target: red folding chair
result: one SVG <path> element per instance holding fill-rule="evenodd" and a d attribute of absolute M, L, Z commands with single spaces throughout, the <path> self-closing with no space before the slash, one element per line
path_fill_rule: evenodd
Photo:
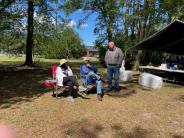
<path fill-rule="evenodd" d="M 56 77 L 56 70 L 58 66 L 55 65 L 51 67 L 52 71 L 53 80 L 52 78 L 52 80 L 45 80 L 44 85 L 47 87 L 53 87 L 53 96 L 56 92 L 56 97 L 58 97 L 58 81 Z"/>

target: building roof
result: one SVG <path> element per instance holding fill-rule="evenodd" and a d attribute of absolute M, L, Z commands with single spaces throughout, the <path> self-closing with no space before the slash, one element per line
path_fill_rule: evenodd
<path fill-rule="evenodd" d="M 99 50 L 94 46 L 86 46 L 86 49 L 89 51 L 97 52 Z"/>
<path fill-rule="evenodd" d="M 141 42 L 139 43 L 135 46 L 129 49 L 132 50 L 154 50 L 169 53 L 181 55 L 184 55 L 184 22 L 177 20 L 175 20 L 175 21 L 171 23 L 161 30 L 147 38 Z"/>

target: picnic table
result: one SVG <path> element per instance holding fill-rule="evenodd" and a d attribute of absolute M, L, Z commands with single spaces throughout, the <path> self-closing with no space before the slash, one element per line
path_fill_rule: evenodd
<path fill-rule="evenodd" d="M 154 74 L 158 76 L 160 76 L 166 81 L 172 81 L 173 83 L 178 82 L 182 82 L 180 83 L 184 82 L 184 70 L 178 70 L 163 68 L 151 66 L 139 66 L 139 70 L 142 72 L 148 72 Z"/>

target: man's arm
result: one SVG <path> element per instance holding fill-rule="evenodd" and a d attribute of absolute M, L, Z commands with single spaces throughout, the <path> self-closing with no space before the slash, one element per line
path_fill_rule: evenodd
<path fill-rule="evenodd" d="M 69 74 L 69 75 L 73 76 L 73 72 L 71 68 L 68 66 Z"/>
<path fill-rule="evenodd" d="M 105 63 L 107 66 L 108 62 L 108 50 L 105 55 Z"/>
<path fill-rule="evenodd" d="M 122 62 L 124 58 L 124 55 L 121 49 L 119 47 L 118 53 L 119 57 L 118 62 L 119 65 L 122 65 Z"/>
<path fill-rule="evenodd" d="M 97 73 L 97 69 L 96 65 L 92 65 L 92 70 L 96 73 Z"/>
<path fill-rule="evenodd" d="M 87 66 L 88 68 L 96 73 L 97 71 L 96 65 L 92 64 L 87 64 Z"/>
<path fill-rule="evenodd" d="M 60 86 L 63 86 L 63 77 L 62 76 L 64 75 L 60 67 L 57 67 L 56 72 L 56 77 L 58 81 L 58 85 Z"/>
<path fill-rule="evenodd" d="M 88 73 L 87 66 L 86 65 L 82 65 L 80 73 L 83 75 L 89 74 Z"/>

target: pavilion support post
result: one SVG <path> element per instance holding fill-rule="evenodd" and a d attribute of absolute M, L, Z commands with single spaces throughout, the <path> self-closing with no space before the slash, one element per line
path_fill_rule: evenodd
<path fill-rule="evenodd" d="M 140 56 L 142 53 L 141 49 L 140 51 L 139 49 L 136 54 L 136 56 L 133 68 L 134 71 L 138 71 L 139 70 L 140 60 Z"/>

